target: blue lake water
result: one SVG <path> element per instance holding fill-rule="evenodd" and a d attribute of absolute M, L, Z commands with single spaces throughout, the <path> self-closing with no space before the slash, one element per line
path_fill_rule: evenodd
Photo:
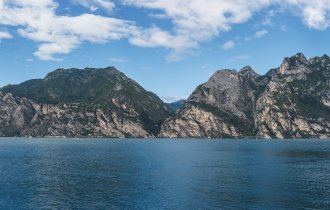
<path fill-rule="evenodd" d="M 258 209 L 303 208 L 330 209 L 330 141 L 322 140 L 301 140 L 297 141 L 289 140 L 284 141 L 246 140 L 110 140 L 28 139 L 0 138 L 0 209 L 155 209 L 206 209 L 231 208 Z"/>

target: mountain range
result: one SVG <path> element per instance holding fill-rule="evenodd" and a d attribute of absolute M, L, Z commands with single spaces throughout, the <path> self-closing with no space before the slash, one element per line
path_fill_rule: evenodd
<path fill-rule="evenodd" d="M 279 68 L 269 70 L 265 75 L 258 75 L 249 65 L 238 71 L 227 69 L 217 71 L 206 83 L 199 85 L 186 101 L 181 101 L 174 104 L 166 104 L 154 93 L 147 91 L 134 81 L 113 67 L 101 69 L 59 69 L 52 72 L 42 79 L 30 80 L 17 85 L 9 85 L 0 89 L 0 136 L 41 136 L 96 137 L 139 137 L 146 138 L 151 137 L 174 138 L 324 138 L 330 138 L 330 59 L 327 55 L 306 59 L 303 54 L 299 53 L 291 57 L 285 58 Z"/>

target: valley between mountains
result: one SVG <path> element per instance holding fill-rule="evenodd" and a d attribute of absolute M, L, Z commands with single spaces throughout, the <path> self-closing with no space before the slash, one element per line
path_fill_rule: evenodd
<path fill-rule="evenodd" d="M 42 79 L 33 79 L 17 85 L 8 85 L 0 89 L 0 136 L 27 136 L 40 137 L 55 136 L 80 137 L 147 138 L 157 137 L 166 138 L 319 138 L 330 138 L 330 59 L 328 55 L 306 59 L 303 54 L 299 53 L 291 57 L 285 58 L 279 67 L 271 70 L 264 75 L 258 75 L 249 65 L 238 71 L 226 69 L 217 71 L 206 83 L 199 85 L 186 101 L 171 106 L 165 103 L 155 94 L 146 90 L 137 83 L 113 67 L 98 69 L 89 68 L 83 69 L 59 69 L 52 72 Z"/>

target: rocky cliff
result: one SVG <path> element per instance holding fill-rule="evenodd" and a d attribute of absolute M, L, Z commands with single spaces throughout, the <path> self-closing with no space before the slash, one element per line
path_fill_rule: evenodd
<path fill-rule="evenodd" d="M 113 137 L 153 137 L 157 136 L 162 122 L 173 114 L 169 107 L 164 103 L 154 94 L 145 90 L 134 81 L 130 79 L 113 67 L 102 69 L 59 69 L 49 74 L 43 79 L 31 80 L 18 85 L 10 85 L 5 87 L 0 90 L 0 136 L 67 136 L 71 137 L 88 136 Z"/>
<path fill-rule="evenodd" d="M 330 138 L 330 58 L 326 55 L 307 60 L 302 53 L 285 59 L 280 67 L 270 70 L 266 75 L 259 75 L 249 66 L 245 67 L 239 71 L 233 70 L 219 70 L 205 83 L 199 86 L 195 90 L 174 115 L 173 111 L 153 93 L 147 91 L 134 81 L 112 67 L 101 69 L 59 69 L 50 73 L 43 79 L 30 80 L 18 85 L 9 85 L 0 89 L 0 136 L 57 136 L 80 137 L 90 136 L 97 137 L 134 137 L 209 138 L 256 137 L 261 138 Z"/>
<path fill-rule="evenodd" d="M 244 137 L 275 138 L 330 138 L 330 60 L 328 56 L 318 57 L 307 60 L 302 53 L 289 58 L 285 58 L 281 66 L 271 70 L 265 75 L 261 76 L 255 73 L 250 67 L 246 67 L 238 72 L 234 70 L 221 70 L 215 73 L 206 83 L 198 86 L 175 116 L 165 121 L 161 129 L 159 137 L 192 137 L 196 138 L 203 137 L 219 138 L 224 137 Z"/>
<path fill-rule="evenodd" d="M 257 129 L 256 135 L 260 137 L 271 138 L 330 138 L 330 60 L 328 56 L 318 57 L 307 60 L 303 54 L 298 54 L 292 57 L 284 59 L 282 65 L 277 70 L 277 74 L 272 75 L 264 90 L 257 99 L 256 108 L 255 126 Z"/>

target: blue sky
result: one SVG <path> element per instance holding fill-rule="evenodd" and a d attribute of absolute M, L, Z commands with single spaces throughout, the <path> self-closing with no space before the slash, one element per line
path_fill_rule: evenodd
<path fill-rule="evenodd" d="M 0 86 L 22 82 L 29 79 L 44 77 L 47 73 L 59 68 L 77 68 L 114 66 L 138 82 L 146 89 L 154 92 L 164 99 L 171 100 L 188 97 L 196 86 L 206 81 L 216 70 L 226 68 L 238 70 L 249 64 L 258 74 L 263 74 L 270 69 L 280 65 L 284 57 L 301 52 L 308 58 L 330 53 L 330 0 L 309 1 L 305 0 L 189 0 L 30 0 L 0 0 Z"/>

